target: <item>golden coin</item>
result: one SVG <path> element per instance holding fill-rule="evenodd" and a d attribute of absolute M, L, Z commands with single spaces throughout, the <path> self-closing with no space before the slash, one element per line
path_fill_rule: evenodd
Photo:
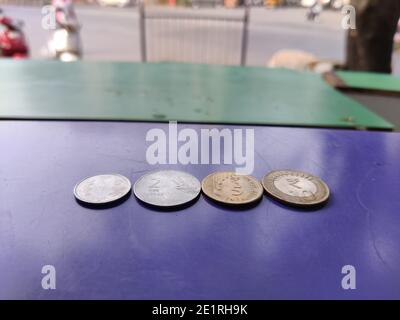
<path fill-rule="evenodd" d="M 282 170 L 280 171 L 274 171 L 267 174 L 262 181 L 263 186 L 268 195 L 283 203 L 290 205 L 302 207 L 315 206 L 323 204 L 328 200 L 330 193 L 329 188 L 320 178 L 304 172 L 289 170 Z"/>
<path fill-rule="evenodd" d="M 251 176 L 245 175 L 239 175 L 234 172 L 215 172 L 204 178 L 202 182 L 202 189 L 205 195 L 218 202 L 231 205 L 244 205 L 252 203 L 260 199 L 263 194 L 263 188 L 257 179 Z"/>

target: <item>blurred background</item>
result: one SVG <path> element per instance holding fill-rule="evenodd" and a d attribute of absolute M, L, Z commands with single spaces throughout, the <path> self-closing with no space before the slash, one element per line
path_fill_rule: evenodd
<path fill-rule="evenodd" d="M 79 49 L 78 58 L 85 60 L 108 61 L 180 61 L 234 65 L 240 63 L 252 66 L 277 66 L 289 64 L 289 67 L 301 69 L 317 61 L 340 65 L 345 63 L 346 57 L 348 31 L 341 26 L 345 14 L 342 8 L 350 3 L 345 0 L 252 0 L 245 3 L 241 0 L 147 0 L 142 16 L 138 0 L 81 0 L 72 2 L 74 19 L 79 26 L 76 31 L 80 39 L 73 39 Z M 27 50 L 27 57 L 34 59 L 52 59 L 57 57 L 50 47 L 57 41 L 54 37 L 55 28 L 45 28 L 42 22 L 50 19 L 49 12 L 43 9 L 51 1 L 33 0 L 0 0 L 1 15 L 11 20 L 16 30 L 24 34 Z M 393 74 L 400 74 L 400 54 L 397 50 L 399 39 L 397 34 L 393 39 L 393 58 L 391 63 Z M 3 21 L 0 33 L 5 31 L 6 27 Z M 3 56 L 7 55 L 7 50 L 3 49 Z M 51 4 L 62 6 L 55 1 Z M 64 32 L 66 36 L 72 33 Z"/>

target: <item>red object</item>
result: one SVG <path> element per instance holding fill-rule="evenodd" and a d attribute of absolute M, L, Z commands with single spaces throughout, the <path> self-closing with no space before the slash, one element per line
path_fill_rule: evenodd
<path fill-rule="evenodd" d="M 0 56 L 13 58 L 18 59 L 27 58 L 29 55 L 29 49 L 23 32 L 21 27 L 8 17 L 0 15 Z"/>
<path fill-rule="evenodd" d="M 169 7 L 170 6 L 175 6 L 176 4 L 176 0 L 168 0 Z"/>

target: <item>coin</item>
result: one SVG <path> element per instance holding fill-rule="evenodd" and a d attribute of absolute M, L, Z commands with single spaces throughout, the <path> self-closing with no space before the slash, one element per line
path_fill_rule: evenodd
<path fill-rule="evenodd" d="M 200 183 L 197 178 L 185 172 L 172 170 L 160 170 L 162 171 L 157 171 L 146 174 L 139 178 L 134 185 L 134 193 L 137 198 L 143 202 L 153 206 L 164 207 L 174 207 L 186 204 L 197 198 L 201 190 Z"/>
<path fill-rule="evenodd" d="M 301 207 L 314 206 L 322 204 L 328 200 L 330 193 L 328 186 L 319 178 L 310 174 L 304 172 L 289 170 L 283 170 L 279 171 L 274 171 L 267 174 L 262 181 L 263 186 L 267 194 L 280 201 L 287 204 Z"/>
<path fill-rule="evenodd" d="M 234 172 L 215 172 L 204 178 L 202 182 L 202 189 L 205 195 L 214 200 L 221 203 L 231 205 L 244 205 L 252 203 L 262 198 L 263 190 L 261 185 L 256 178 L 246 175 L 239 175 Z"/>
<path fill-rule="evenodd" d="M 83 180 L 76 185 L 74 189 L 74 194 L 77 199 L 85 203 L 97 205 L 105 204 L 113 202 L 119 200 L 128 194 L 131 189 L 131 184 L 129 180 L 125 177 L 121 175 L 117 174 L 103 174 L 90 177 Z"/>

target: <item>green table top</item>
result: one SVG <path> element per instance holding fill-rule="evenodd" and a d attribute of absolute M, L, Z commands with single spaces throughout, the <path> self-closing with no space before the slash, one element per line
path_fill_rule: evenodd
<path fill-rule="evenodd" d="M 0 119 L 60 119 L 158 121 L 175 120 L 181 122 L 248 124 L 299 126 L 392 129 L 392 125 L 351 99 L 346 97 L 329 86 L 317 75 L 286 70 L 248 67 L 234 67 L 165 63 L 123 63 L 87 62 L 65 63 L 53 61 L 18 61 L 2 60 L 0 64 Z"/>
<path fill-rule="evenodd" d="M 367 72 L 336 71 L 336 75 L 343 81 L 346 86 L 357 89 L 374 90 L 400 92 L 400 77 L 395 76 L 386 74 L 373 73 Z"/>

